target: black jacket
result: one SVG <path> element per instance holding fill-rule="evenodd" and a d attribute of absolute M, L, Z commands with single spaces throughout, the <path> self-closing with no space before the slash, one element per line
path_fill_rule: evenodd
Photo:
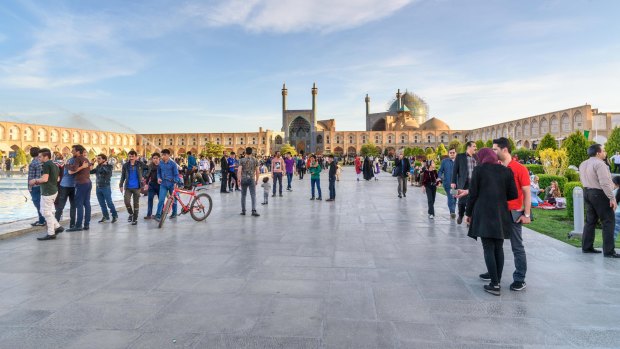
<path fill-rule="evenodd" d="M 472 218 L 468 235 L 474 239 L 478 237 L 501 239 L 510 239 L 512 228 L 512 215 L 508 208 L 507 201 L 515 199 L 519 196 L 515 183 L 513 172 L 508 168 L 502 165 L 496 164 L 482 164 L 474 168 L 469 188 L 468 202 L 466 208 L 466 215 Z"/>
<path fill-rule="evenodd" d="M 123 188 L 127 189 L 127 187 L 129 180 L 130 162 L 128 160 L 122 167 L 122 172 L 119 184 L 119 187 L 123 187 Z M 139 187 L 141 187 L 143 183 L 143 163 L 139 161 L 135 161 L 135 166 L 137 167 L 138 173 L 138 177 Z"/>
<path fill-rule="evenodd" d="M 152 163 L 147 166 L 147 169 L 145 177 L 146 183 L 151 184 L 158 184 L 157 172 L 158 166 L 157 166 Z"/>
<path fill-rule="evenodd" d="M 456 184 L 457 189 L 468 189 L 468 175 L 469 177 L 468 168 L 468 158 L 467 153 L 459 153 L 455 159 L 451 181 L 452 184 Z"/>
<path fill-rule="evenodd" d="M 394 163 L 395 168 L 395 172 L 396 176 L 405 177 L 407 177 L 409 174 L 411 166 L 408 158 L 404 157 L 403 158 L 402 160 L 398 159 L 395 160 L 395 165 Z"/>
<path fill-rule="evenodd" d="M 110 182 L 112 175 L 112 165 L 108 164 L 103 165 L 96 165 L 98 166 L 89 172 L 96 175 L 96 187 L 101 188 L 110 187 Z"/>
<path fill-rule="evenodd" d="M 223 156 L 220 160 L 220 165 L 222 174 L 223 173 L 227 173 L 228 171 L 228 167 L 227 158 Z"/>
<path fill-rule="evenodd" d="M 336 178 L 337 167 L 337 163 L 335 159 L 330 165 L 329 163 L 329 169 L 328 176 L 330 180 L 335 180 Z"/>

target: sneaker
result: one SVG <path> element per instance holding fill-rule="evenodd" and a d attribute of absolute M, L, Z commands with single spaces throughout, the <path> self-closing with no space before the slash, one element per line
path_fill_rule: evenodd
<path fill-rule="evenodd" d="M 35 222 L 30 224 L 32 225 L 31 226 L 35 227 L 44 226 L 47 224 L 39 222 Z"/>
<path fill-rule="evenodd" d="M 112 219 L 111 223 L 116 223 L 118 219 L 118 217 L 117 216 L 113 216 Z"/>
<path fill-rule="evenodd" d="M 258 211 L 253 210 L 251 214 L 252 216 L 256 217 L 261 216 L 256 212 Z"/>
<path fill-rule="evenodd" d="M 455 219 L 456 218 L 456 214 L 455 213 L 451 213 L 450 215 L 451 219 Z"/>
<path fill-rule="evenodd" d="M 177 217 L 179 215 L 175 214 L 172 214 L 169 218 L 169 219 L 173 219 Z"/>
<path fill-rule="evenodd" d="M 275 197 L 277 195 L 273 194 L 271 197 Z"/>
<path fill-rule="evenodd" d="M 457 219 L 457 224 L 460 224 L 458 225 L 462 224 L 463 218 L 463 216 L 459 216 Z"/>
<path fill-rule="evenodd" d="M 137 220 L 132 220 L 131 225 L 137 225 Z"/>
<path fill-rule="evenodd" d="M 486 293 L 487 292 L 496 296 L 500 296 L 501 294 L 501 287 L 498 285 L 494 285 L 490 284 L 488 285 L 484 285 L 484 289 Z"/>
<path fill-rule="evenodd" d="M 266 204 L 268 203 L 265 202 L 261 203 L 261 205 L 268 205 Z"/>
<path fill-rule="evenodd" d="M 244 216 L 247 214 L 245 213 L 247 212 L 243 211 L 239 214 Z"/>
<path fill-rule="evenodd" d="M 316 197 L 311 197 L 310 199 L 311 201 L 316 199 L 314 198 Z"/>
<path fill-rule="evenodd" d="M 283 197 L 283 194 L 281 193 L 280 192 L 279 197 Z"/>
<path fill-rule="evenodd" d="M 134 215 L 130 214 L 127 220 L 127 222 L 131 223 L 133 219 L 133 216 Z"/>
<path fill-rule="evenodd" d="M 155 221 L 159 222 L 161 220 L 161 216 L 160 215 L 156 215 L 154 218 Z"/>
<path fill-rule="evenodd" d="M 72 227 L 74 228 L 70 228 L 66 230 L 68 232 L 73 232 L 80 231 L 84 230 L 80 227 Z"/>
<path fill-rule="evenodd" d="M 434 215 L 430 214 L 432 215 L 429 215 L 429 219 L 434 219 Z"/>
<path fill-rule="evenodd" d="M 486 273 L 480 274 L 479 277 L 481 280 L 490 282 L 491 280 L 490 274 L 488 272 Z"/>
<path fill-rule="evenodd" d="M 98 221 L 98 223 L 103 223 L 109 220 L 110 219 L 106 217 L 102 217 L 101 220 Z"/>
<path fill-rule="evenodd" d="M 402 198 L 402 195 L 399 194 L 398 197 L 401 198 Z"/>
<path fill-rule="evenodd" d="M 153 218 L 153 216 L 152 215 L 148 215 L 144 217 L 145 220 L 149 220 Z"/>
<path fill-rule="evenodd" d="M 403 193 L 403 197 L 406 197 L 406 193 Z"/>
<path fill-rule="evenodd" d="M 525 289 L 526 287 L 526 283 L 524 282 L 520 282 L 514 281 L 510 286 L 510 290 L 515 291 L 521 291 Z"/>
<path fill-rule="evenodd" d="M 89 230 L 89 226 L 86 226 L 86 225 L 81 229 L 84 230 Z"/>
<path fill-rule="evenodd" d="M 317 200 L 322 201 L 322 198 L 320 197 L 318 198 L 317 199 Z"/>

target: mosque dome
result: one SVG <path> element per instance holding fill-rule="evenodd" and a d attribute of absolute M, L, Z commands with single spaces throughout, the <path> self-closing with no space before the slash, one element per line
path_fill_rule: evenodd
<path fill-rule="evenodd" d="M 450 130 L 449 126 L 444 122 L 434 117 L 423 123 L 420 127 L 421 130 Z"/>
<path fill-rule="evenodd" d="M 401 97 L 402 106 L 407 108 L 413 116 L 419 116 L 426 117 L 428 113 L 428 107 L 425 101 L 421 98 L 413 93 L 409 92 L 405 92 Z M 388 112 L 391 114 L 395 114 L 399 112 L 398 104 L 398 100 L 395 99 L 390 106 Z"/>

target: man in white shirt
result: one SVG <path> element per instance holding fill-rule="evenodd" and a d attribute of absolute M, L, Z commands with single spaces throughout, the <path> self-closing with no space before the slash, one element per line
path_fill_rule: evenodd
<path fill-rule="evenodd" d="M 209 176 L 210 166 L 210 160 L 206 159 L 204 155 L 201 155 L 200 158 L 199 163 L 198 165 L 200 174 L 205 181 L 210 184 L 212 183 L 211 181 L 211 177 Z"/>
<path fill-rule="evenodd" d="M 620 173 L 620 152 L 616 152 L 611 158 L 611 160 L 614 164 L 614 173 Z"/>

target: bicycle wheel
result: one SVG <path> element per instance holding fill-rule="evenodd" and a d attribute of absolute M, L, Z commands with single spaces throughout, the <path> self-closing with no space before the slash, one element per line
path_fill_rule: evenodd
<path fill-rule="evenodd" d="M 207 193 L 203 193 L 196 196 L 192 202 L 190 209 L 190 213 L 192 217 L 195 221 L 202 221 L 206 219 L 210 215 L 212 208 L 212 199 Z"/>
<path fill-rule="evenodd" d="M 161 229 L 164 224 L 164 220 L 165 221 L 171 209 L 172 204 L 174 200 L 172 197 L 173 196 L 169 196 L 165 203 L 164 207 L 163 207 L 159 223 L 158 227 Z"/>

